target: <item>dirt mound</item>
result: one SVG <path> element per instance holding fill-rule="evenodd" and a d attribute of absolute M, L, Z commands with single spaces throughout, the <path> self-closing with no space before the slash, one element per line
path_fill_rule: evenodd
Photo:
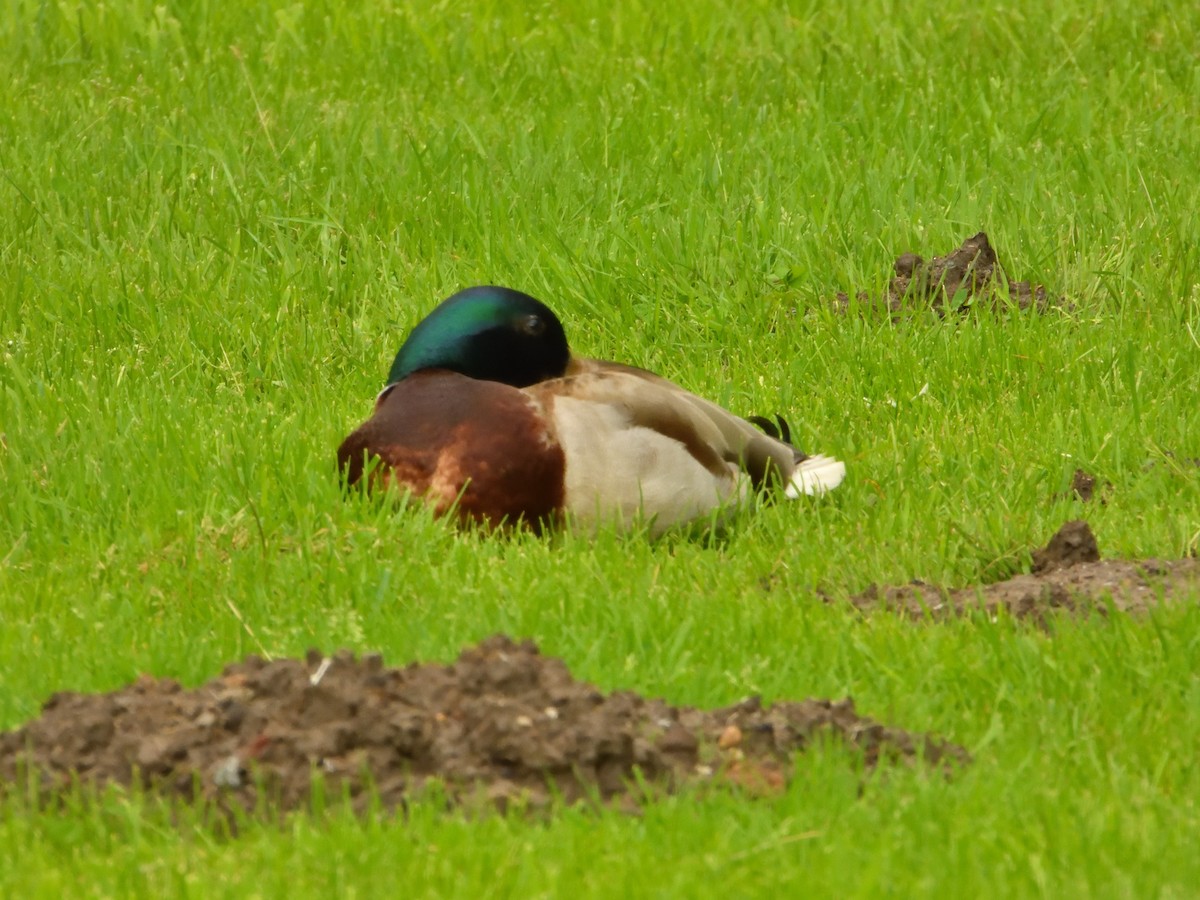
<path fill-rule="evenodd" d="M 1056 495 L 1054 499 L 1074 499 L 1086 503 L 1091 502 L 1094 498 L 1098 498 L 1101 505 L 1106 505 L 1108 497 L 1114 488 L 1111 482 L 1105 481 L 1097 488 L 1097 477 L 1080 468 L 1076 468 L 1073 473 L 1069 491 Z"/>
<path fill-rule="evenodd" d="M 317 772 L 329 797 L 346 792 L 362 808 L 374 793 L 389 810 L 433 779 L 454 799 L 480 798 L 503 807 L 516 797 L 536 808 L 556 793 L 569 802 L 587 799 L 636 801 L 648 790 L 669 790 L 695 782 L 730 783 L 757 793 L 782 790 L 791 769 L 791 756 L 826 734 L 857 748 L 869 766 L 884 758 L 940 764 L 967 761 L 965 750 L 941 740 L 887 727 L 856 714 L 852 700 L 783 702 L 765 709 L 756 697 L 714 712 L 675 706 L 622 691 L 606 695 L 587 683 L 574 680 L 563 661 L 542 656 L 534 644 L 497 636 L 463 652 L 455 663 L 386 668 L 378 655 L 357 658 L 346 651 L 328 659 L 314 651 L 304 660 L 247 658 L 196 690 L 185 690 L 173 680 L 145 678 L 109 694 L 55 693 L 38 719 L 0 737 L 0 780 L 25 785 L 32 769 L 50 796 L 77 778 L 86 785 L 135 784 L 187 801 L 198 795 L 223 807 L 251 809 L 264 799 L 283 810 L 305 807 Z"/>
<path fill-rule="evenodd" d="M 930 616 L 940 618 L 981 609 L 993 614 L 1003 608 L 1012 616 L 1044 618 L 1053 610 L 1106 612 L 1109 601 L 1116 609 L 1140 613 L 1165 600 L 1200 596 L 1200 559 L 1163 560 L 1102 560 L 1095 537 L 1085 521 L 1066 522 L 1045 547 L 1033 551 L 1031 572 L 991 584 L 953 589 L 939 588 L 918 580 L 901 586 L 872 586 L 849 599 L 854 606 L 866 611 L 882 608 L 898 610 L 919 618 Z"/>
<path fill-rule="evenodd" d="M 854 304 L 846 292 L 840 292 L 835 301 L 837 308 L 844 313 L 854 307 L 865 313 L 889 313 L 896 322 L 906 314 L 931 310 L 943 317 L 952 313 L 963 314 L 982 306 L 989 309 L 1008 308 L 1010 304 L 1022 310 L 1032 307 L 1039 312 L 1062 302 L 1050 299 L 1044 286 L 1008 279 L 985 233 L 980 231 L 946 256 L 936 256 L 928 262 L 916 254 L 906 253 L 897 258 L 894 264 L 894 274 L 884 295 L 876 298 L 865 291 L 857 292 Z"/>

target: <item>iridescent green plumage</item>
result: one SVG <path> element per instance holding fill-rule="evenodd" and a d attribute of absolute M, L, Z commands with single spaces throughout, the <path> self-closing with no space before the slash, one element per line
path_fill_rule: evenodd
<path fill-rule="evenodd" d="M 481 380 L 496 381 L 516 387 L 523 387 L 563 374 L 571 356 L 561 323 L 549 308 L 528 294 L 502 287 L 483 286 L 466 289 L 445 300 L 414 328 L 396 356 L 388 377 L 388 384 L 394 384 L 422 369 L 445 369 Z"/>

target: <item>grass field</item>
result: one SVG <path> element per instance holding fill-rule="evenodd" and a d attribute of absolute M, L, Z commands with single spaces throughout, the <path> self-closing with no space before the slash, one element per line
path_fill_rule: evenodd
<path fill-rule="evenodd" d="M 1066 518 L 1087 517 L 1106 555 L 1181 557 L 1200 545 L 1200 444 L 1200 12 L 1190 3 L 995 2 L 787 4 L 753 2 L 505 4 L 233 4 L 6 0 L 0 22 L 0 280 L 0 728 L 17 727 L 56 689 L 109 690 L 147 672 L 197 684 L 248 652 L 295 656 L 310 646 L 381 651 L 389 663 L 451 659 L 460 647 L 499 630 L 530 638 L 605 689 L 628 688 L 693 705 L 852 694 L 863 714 L 963 742 L 976 762 L 953 782 L 917 769 L 861 774 L 848 752 L 831 746 L 799 758 L 788 794 L 774 800 L 675 797 L 636 817 L 568 811 L 546 822 L 463 818 L 418 804 L 407 823 L 305 817 L 223 841 L 117 799 L 58 815 L 0 806 L 0 895 L 9 896 L 757 895 L 1194 896 L 1200 889 L 1200 605 L 1181 603 L 1142 618 L 1062 619 L 1047 631 L 1001 619 L 918 625 L 884 613 L 865 618 L 816 596 L 912 579 L 964 585 L 1014 572 Z M 578 352 L 643 364 L 742 413 L 787 413 L 802 443 L 847 460 L 848 482 L 826 503 L 775 504 L 744 520 L 722 541 L 461 536 L 428 517 L 341 498 L 333 472 L 333 448 L 367 413 L 404 333 L 444 295 L 480 281 L 521 287 L 557 309 Z M 900 252 L 942 253 L 984 228 L 1013 276 L 1044 282 L 1074 311 L 892 324 L 830 312 L 837 290 L 882 289 Z M 1105 506 L 1055 499 L 1079 465 L 1115 486 Z"/>

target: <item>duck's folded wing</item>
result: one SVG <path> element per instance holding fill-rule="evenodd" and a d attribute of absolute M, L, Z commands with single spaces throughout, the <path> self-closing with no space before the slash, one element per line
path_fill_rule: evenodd
<path fill-rule="evenodd" d="M 728 471 L 731 464 L 744 471 L 755 486 L 787 484 L 802 457 L 788 444 L 768 436 L 749 422 L 655 374 L 632 366 L 595 360 L 576 360 L 570 371 L 575 373 L 531 388 L 544 390 L 551 397 L 562 396 L 619 409 L 633 425 L 649 429 L 678 441 L 702 466 L 711 471 Z"/>

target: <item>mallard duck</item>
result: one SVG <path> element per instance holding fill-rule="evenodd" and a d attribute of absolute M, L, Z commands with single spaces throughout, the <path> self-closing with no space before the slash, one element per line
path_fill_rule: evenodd
<path fill-rule="evenodd" d="M 758 490 L 794 497 L 831 491 L 844 479 L 845 465 L 831 456 L 808 456 L 793 448 L 785 421 L 745 420 L 653 373 L 635 367 L 573 356 L 560 320 L 545 304 L 524 293 L 504 287 L 483 286 L 466 289 L 446 299 L 415 327 L 397 354 L 371 417 L 343 441 L 336 456 L 347 485 L 401 487 L 433 504 L 438 515 L 453 510 L 460 519 L 492 525 L 522 521 L 535 528 L 569 522 L 593 528 L 607 521 L 622 529 L 643 521 L 652 535 L 736 508 Z"/>

